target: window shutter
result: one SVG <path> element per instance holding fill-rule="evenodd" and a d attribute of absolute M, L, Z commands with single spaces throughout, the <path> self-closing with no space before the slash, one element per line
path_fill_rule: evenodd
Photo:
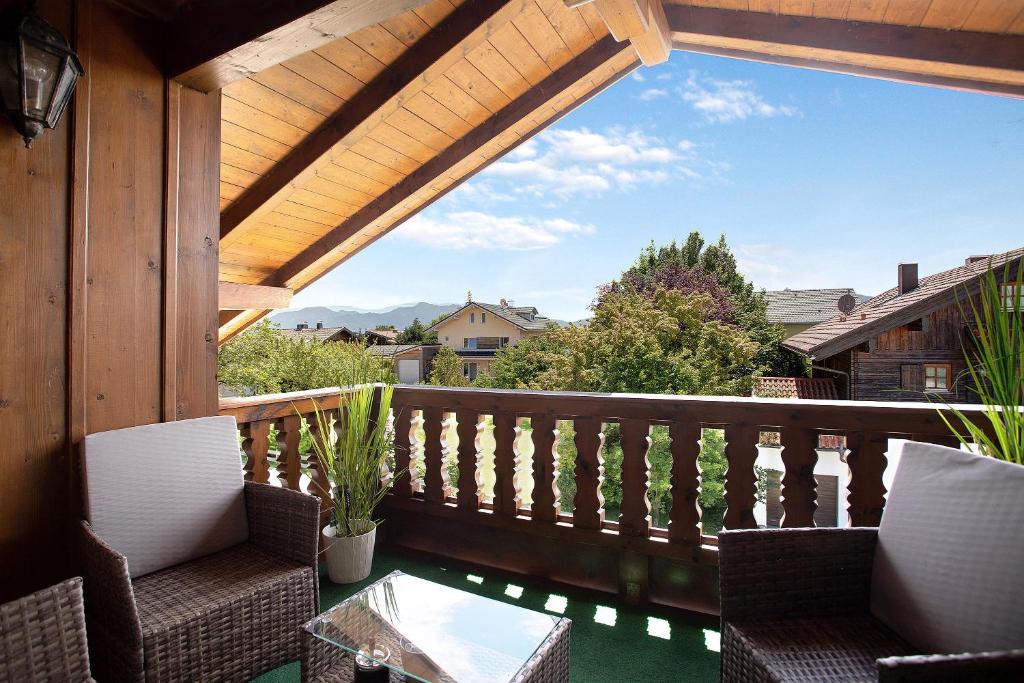
<path fill-rule="evenodd" d="M 900 385 L 901 389 L 909 391 L 923 391 L 924 385 L 924 375 L 923 366 L 914 364 L 905 364 L 900 366 L 901 372 L 901 378 Z"/>

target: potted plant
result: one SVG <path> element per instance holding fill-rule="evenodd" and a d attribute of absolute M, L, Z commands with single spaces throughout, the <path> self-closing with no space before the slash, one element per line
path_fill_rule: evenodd
<path fill-rule="evenodd" d="M 949 415 L 940 411 L 943 420 L 961 443 L 982 454 L 1018 464 L 1024 465 L 1024 354 L 1024 311 L 1022 307 L 1022 285 L 1012 274 L 1008 265 L 1003 271 L 1001 284 L 991 269 L 981 278 L 978 302 L 968 296 L 970 311 L 961 304 L 960 309 L 965 319 L 973 319 L 976 325 L 963 349 L 966 363 L 966 376 L 984 408 L 983 414 L 989 424 L 987 429 L 971 421 L 962 411 L 951 405 L 946 406 Z M 1018 264 L 1018 278 L 1023 264 Z"/>
<path fill-rule="evenodd" d="M 377 526 L 372 514 L 388 489 L 381 476 L 393 447 L 393 436 L 388 424 L 393 388 L 388 385 L 367 384 L 340 392 L 337 420 L 317 406 L 314 411 L 319 435 L 329 435 L 329 438 L 312 438 L 312 447 L 321 465 L 329 490 L 324 492 L 331 499 L 333 523 L 323 529 L 323 541 L 330 580 L 336 583 L 352 583 L 366 578 L 370 573 Z"/>

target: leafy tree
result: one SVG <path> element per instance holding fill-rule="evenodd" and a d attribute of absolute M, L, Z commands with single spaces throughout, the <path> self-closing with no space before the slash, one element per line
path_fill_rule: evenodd
<path fill-rule="evenodd" d="M 767 305 L 763 290 L 757 290 L 738 270 L 736 259 L 722 234 L 716 243 L 706 245 L 699 232 L 693 231 L 681 247 L 676 242 L 657 248 L 653 242 L 645 248 L 633 266 L 623 273 L 620 283 L 611 283 L 609 289 L 624 283 L 652 295 L 657 288 L 677 289 L 685 293 L 701 292 L 714 295 L 718 304 L 715 315 L 722 321 L 733 323 L 744 329 L 760 347 L 752 364 L 768 374 L 781 376 L 806 375 L 806 365 L 799 356 L 780 347 L 784 332 L 782 326 L 767 320 Z M 718 288 L 727 295 L 727 307 L 717 292 Z"/>
<path fill-rule="evenodd" d="M 427 382 L 433 385 L 457 387 L 465 387 L 469 384 L 463 373 L 463 362 L 451 347 L 442 345 L 433 359 L 432 369 Z"/>
<path fill-rule="evenodd" d="M 426 332 L 426 328 L 417 317 L 411 324 L 398 334 L 396 341 L 400 344 L 416 344 L 437 343 L 437 336 L 436 332 Z"/>
<path fill-rule="evenodd" d="M 388 331 L 393 329 L 392 325 L 388 324 L 379 324 L 372 329 L 375 331 Z"/>
<path fill-rule="evenodd" d="M 330 342 L 286 337 L 268 321 L 262 321 L 226 343 L 221 347 L 218 357 L 218 381 L 241 393 L 250 395 L 305 390 L 370 382 L 395 380 L 392 365 L 388 360 L 372 355 L 361 344 Z"/>
<path fill-rule="evenodd" d="M 437 316 L 431 320 L 427 327 L 432 327 L 443 321 L 448 318 L 453 314 L 450 313 L 442 313 Z"/>

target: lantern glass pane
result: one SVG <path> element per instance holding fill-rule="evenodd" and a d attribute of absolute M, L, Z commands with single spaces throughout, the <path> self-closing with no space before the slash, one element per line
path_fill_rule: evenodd
<path fill-rule="evenodd" d="M 62 61 L 60 57 L 27 41 L 24 44 L 24 113 L 27 118 L 41 122 L 45 122 L 47 113 L 50 109 L 50 105 Z"/>
<path fill-rule="evenodd" d="M 78 75 L 77 71 L 69 62 L 69 60 L 64 60 L 63 67 L 59 75 L 58 81 L 54 90 L 52 103 L 46 119 L 46 125 L 51 128 L 55 127 L 73 91 Z"/>

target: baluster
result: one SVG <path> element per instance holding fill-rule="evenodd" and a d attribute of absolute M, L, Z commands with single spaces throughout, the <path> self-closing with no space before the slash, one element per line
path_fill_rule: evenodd
<path fill-rule="evenodd" d="M 784 427 L 781 431 L 782 459 L 785 471 L 782 480 L 782 506 L 784 511 L 781 523 L 782 528 L 815 526 L 814 513 L 817 508 L 816 497 L 816 483 L 814 472 L 818 457 L 815 448 L 819 442 L 816 430 L 793 427 Z"/>
<path fill-rule="evenodd" d="M 757 484 L 754 466 L 758 453 L 756 445 L 759 437 L 759 429 L 746 425 L 726 425 L 725 430 L 727 469 L 725 479 L 725 491 L 726 509 L 723 521 L 724 529 L 758 528 L 753 511 L 756 502 Z"/>
<path fill-rule="evenodd" d="M 548 415 L 536 415 L 531 417 L 533 444 L 534 442 L 533 469 L 534 486 L 532 496 L 531 516 L 535 520 L 546 522 L 556 522 L 560 509 L 559 492 L 557 487 L 558 465 L 557 447 L 559 434 L 554 416 Z"/>
<path fill-rule="evenodd" d="M 387 456 L 382 461 L 380 467 L 380 479 L 382 486 L 386 489 L 392 487 L 395 472 L 394 472 Z M 389 434 L 392 439 L 392 448 L 391 452 L 392 460 L 394 453 L 393 449 L 394 443 L 393 439 L 395 424 L 394 416 L 393 412 L 389 408 L 385 418 L 385 439 Z"/>
<path fill-rule="evenodd" d="M 394 446 L 396 475 L 392 487 L 392 493 L 398 497 L 409 498 L 412 494 L 412 479 L 411 470 L 412 466 L 410 445 L 414 439 L 411 407 L 395 407 L 394 430 Z"/>
<path fill-rule="evenodd" d="M 445 411 L 441 424 L 441 435 L 440 440 L 442 448 L 442 459 L 443 465 L 441 469 L 445 502 L 455 496 L 458 475 L 456 470 L 456 482 L 452 483 L 450 466 L 452 465 L 453 456 L 450 438 L 453 434 L 458 438 L 458 433 L 455 427 L 455 413 Z M 457 471 L 457 455 L 458 443 L 456 443 L 455 463 Z"/>
<path fill-rule="evenodd" d="M 269 483 L 269 464 L 268 460 L 269 440 L 269 432 L 270 422 L 261 420 L 244 424 L 242 428 L 243 440 L 242 448 L 247 457 L 244 480 L 260 483 Z"/>
<path fill-rule="evenodd" d="M 494 489 L 494 508 L 496 513 L 508 516 L 515 516 L 519 513 L 518 504 L 518 434 L 516 416 L 504 413 L 495 413 L 493 417 L 495 446 L 494 463 L 496 479 Z"/>
<path fill-rule="evenodd" d="M 622 499 L 619 522 L 620 534 L 632 536 L 649 536 L 651 523 L 651 505 L 648 494 L 650 473 L 650 465 L 648 454 L 651 443 L 650 432 L 650 424 L 645 420 L 625 419 L 620 422 L 623 457 L 622 468 Z"/>
<path fill-rule="evenodd" d="M 851 526 L 878 526 L 884 509 L 886 489 L 883 483 L 883 473 L 888 463 L 885 454 L 888 444 L 888 435 L 875 432 L 854 432 L 847 435 L 847 445 L 849 449 L 847 463 L 850 470 L 850 479 L 848 497 L 848 513 Z"/>
<path fill-rule="evenodd" d="M 459 508 L 478 510 L 483 495 L 480 490 L 479 455 L 479 440 L 482 427 L 479 421 L 479 414 L 475 411 L 462 410 L 457 412 L 457 432 L 459 440 L 457 457 L 458 461 L 458 481 L 457 502 Z"/>
<path fill-rule="evenodd" d="M 701 510 L 699 504 L 700 482 L 700 468 L 698 462 L 702 432 L 699 424 L 674 422 L 670 427 L 671 452 L 672 456 L 671 483 L 672 506 L 670 511 L 668 529 L 669 540 L 677 543 L 700 544 L 702 532 L 701 525 Z"/>
<path fill-rule="evenodd" d="M 425 439 L 419 437 L 420 430 L 424 427 L 423 412 L 419 410 L 414 412 L 410 420 L 410 468 L 411 488 L 414 493 L 423 494 L 425 486 L 423 472 L 425 472 Z"/>
<path fill-rule="evenodd" d="M 299 452 L 301 419 L 298 415 L 290 415 L 278 420 L 277 444 L 279 452 L 277 474 L 282 487 L 300 491 L 301 467 L 301 457 Z"/>
<path fill-rule="evenodd" d="M 576 456 L 575 476 L 576 490 L 573 517 L 574 527 L 584 529 L 601 529 L 604 521 L 604 502 L 601 486 L 604 479 L 604 467 L 603 448 L 605 440 L 602 419 L 595 417 L 581 417 L 574 420 Z"/>
<path fill-rule="evenodd" d="M 435 407 L 423 408 L 423 414 L 425 437 L 424 451 L 425 471 L 425 500 L 437 503 L 445 502 L 448 485 L 445 457 L 447 450 L 445 429 L 442 423 L 443 418 L 441 409 Z"/>
<path fill-rule="evenodd" d="M 307 459 L 310 481 L 308 493 L 320 497 L 322 517 L 330 507 L 330 485 L 319 457 L 315 449 L 311 449 Z M 330 419 L 337 416 L 337 410 L 324 410 L 320 412 L 325 423 L 322 427 L 316 414 L 307 414 L 306 417 L 309 423 L 311 438 L 320 444 L 322 450 L 330 454 L 334 448 L 331 444 L 332 430 L 330 426 Z"/>

